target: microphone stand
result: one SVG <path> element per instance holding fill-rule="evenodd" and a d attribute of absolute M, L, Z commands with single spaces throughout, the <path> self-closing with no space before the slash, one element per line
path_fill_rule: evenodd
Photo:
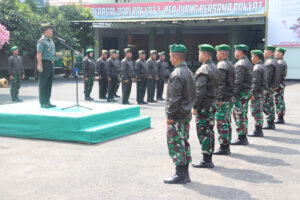
<path fill-rule="evenodd" d="M 76 103 L 75 105 L 64 108 L 62 108 L 62 110 L 66 110 L 72 108 L 78 108 L 76 109 L 82 108 L 90 110 L 93 110 L 90 108 L 82 106 L 79 104 L 78 95 L 78 70 L 75 71 L 76 88 Z M 67 48 L 71 50 L 71 56 L 72 61 L 71 63 L 73 71 L 74 69 L 74 65 L 73 52 L 75 52 L 78 56 L 79 52 L 78 52 L 68 45 L 62 40 L 58 39 L 60 42 L 62 44 Z"/>

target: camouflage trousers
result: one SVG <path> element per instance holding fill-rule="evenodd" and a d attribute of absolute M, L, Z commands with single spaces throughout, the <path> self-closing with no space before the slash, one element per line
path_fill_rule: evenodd
<path fill-rule="evenodd" d="M 217 106 L 217 110 L 215 114 L 216 121 L 217 125 L 217 130 L 219 135 L 218 140 L 221 145 L 226 145 L 230 144 L 232 136 L 231 119 L 232 102 L 223 102 L 222 106 L 221 107 Z"/>
<path fill-rule="evenodd" d="M 273 95 L 274 93 L 274 89 L 272 88 L 268 88 L 265 90 L 264 97 L 264 102 L 263 111 L 267 117 L 267 121 L 269 122 L 273 122 L 275 120 L 275 116 L 274 99 Z"/>
<path fill-rule="evenodd" d="M 238 135 L 247 135 L 248 131 L 248 116 L 247 118 L 248 110 L 248 105 L 251 93 L 250 92 L 242 92 L 237 98 L 236 96 L 236 101 L 234 102 L 233 117 L 235 121 L 236 127 L 236 131 Z"/>
<path fill-rule="evenodd" d="M 19 90 L 21 86 L 21 80 L 20 75 L 13 75 L 14 79 L 12 80 L 11 81 L 11 85 L 10 92 L 12 100 L 14 100 L 18 97 L 19 93 Z"/>
<path fill-rule="evenodd" d="M 280 117 L 284 117 L 285 113 L 285 108 L 286 110 L 284 98 L 285 83 L 283 82 L 279 84 L 278 89 L 274 91 L 275 102 L 276 108 L 276 112 L 279 118 Z"/>
<path fill-rule="evenodd" d="M 88 77 L 88 80 L 85 80 L 84 78 L 84 93 L 86 97 L 89 97 L 91 92 L 93 88 L 94 82 L 94 78 L 92 77 Z"/>
<path fill-rule="evenodd" d="M 262 128 L 263 124 L 263 107 L 264 99 L 263 101 L 264 96 L 264 92 L 262 91 L 260 91 L 253 94 L 253 95 L 255 99 L 252 101 L 251 102 L 251 106 L 250 104 L 251 109 L 251 113 L 255 120 L 255 127 L 260 128 Z"/>
<path fill-rule="evenodd" d="M 171 157 L 173 161 L 176 166 L 182 166 L 188 164 L 192 161 L 190 149 L 190 145 L 188 141 L 189 137 L 190 122 L 191 118 L 186 120 L 181 120 L 173 121 L 175 122 L 171 125 L 167 125 L 167 143 L 170 157 Z"/>
<path fill-rule="evenodd" d="M 216 107 L 214 106 L 210 106 L 212 107 L 198 109 L 198 114 L 196 117 L 196 128 L 197 134 L 201 147 L 202 153 L 205 154 L 212 154 L 214 151 L 215 140 L 214 133 L 215 117 Z"/>

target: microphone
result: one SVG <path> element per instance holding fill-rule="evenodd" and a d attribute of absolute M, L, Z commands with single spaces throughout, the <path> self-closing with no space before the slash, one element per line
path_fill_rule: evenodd
<path fill-rule="evenodd" d="M 61 42 L 65 43 L 67 41 L 59 37 L 55 36 L 55 38 Z"/>

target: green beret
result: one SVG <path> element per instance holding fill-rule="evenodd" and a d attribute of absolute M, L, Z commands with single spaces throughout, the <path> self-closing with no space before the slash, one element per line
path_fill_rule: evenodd
<path fill-rule="evenodd" d="M 253 50 L 252 49 L 251 54 L 258 55 L 264 56 L 262 55 L 264 55 L 262 51 L 260 50 Z"/>
<path fill-rule="evenodd" d="M 102 50 L 102 54 L 108 54 L 108 51 L 104 49 Z"/>
<path fill-rule="evenodd" d="M 115 49 L 111 49 L 110 52 L 110 54 L 116 53 L 116 50 Z"/>
<path fill-rule="evenodd" d="M 157 54 L 157 50 L 150 50 L 150 55 L 155 54 Z"/>
<path fill-rule="evenodd" d="M 132 49 L 130 48 L 125 48 L 124 51 L 124 53 L 132 52 Z"/>
<path fill-rule="evenodd" d="M 240 45 L 235 45 L 235 48 L 236 50 L 247 51 L 249 50 L 249 47 L 247 45 L 243 44 L 238 44 Z"/>
<path fill-rule="evenodd" d="M 231 51 L 231 47 L 230 46 L 225 44 L 222 44 L 217 46 L 214 48 L 218 51 Z"/>
<path fill-rule="evenodd" d="M 286 51 L 286 49 L 281 47 L 277 47 L 276 50 L 277 51 L 282 52 L 284 54 Z"/>
<path fill-rule="evenodd" d="M 87 53 L 93 52 L 94 50 L 90 48 L 91 49 L 87 49 L 86 52 Z"/>
<path fill-rule="evenodd" d="M 116 50 L 116 54 L 119 54 L 119 50 Z"/>
<path fill-rule="evenodd" d="M 266 47 L 265 45 L 265 50 L 270 50 L 274 52 L 276 48 L 275 47 L 271 45 L 267 45 Z"/>
<path fill-rule="evenodd" d="M 177 52 L 186 53 L 187 51 L 187 49 L 185 45 L 179 44 L 173 44 L 169 46 L 170 52 L 172 53 L 173 52 Z"/>
<path fill-rule="evenodd" d="M 161 52 L 157 54 L 160 56 L 165 56 L 166 55 L 164 51 Z"/>
<path fill-rule="evenodd" d="M 139 49 L 138 54 L 145 54 L 145 51 L 144 50 L 140 50 Z"/>
<path fill-rule="evenodd" d="M 41 25 L 40 30 L 43 31 L 47 30 L 48 29 L 53 29 L 53 25 L 50 23 L 44 23 L 42 24 Z"/>
<path fill-rule="evenodd" d="M 17 46 L 13 46 L 10 50 L 10 51 L 14 51 L 15 50 L 19 48 Z"/>
<path fill-rule="evenodd" d="M 208 44 L 203 44 L 198 46 L 200 52 L 201 51 L 214 52 L 215 50 L 216 49 L 212 46 Z"/>

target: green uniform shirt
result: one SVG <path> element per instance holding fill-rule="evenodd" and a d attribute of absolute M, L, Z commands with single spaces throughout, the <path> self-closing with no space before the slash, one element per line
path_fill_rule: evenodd
<path fill-rule="evenodd" d="M 42 53 L 42 60 L 53 61 L 55 60 L 55 46 L 52 40 L 48 38 L 43 35 L 39 40 L 37 44 L 37 51 Z"/>

